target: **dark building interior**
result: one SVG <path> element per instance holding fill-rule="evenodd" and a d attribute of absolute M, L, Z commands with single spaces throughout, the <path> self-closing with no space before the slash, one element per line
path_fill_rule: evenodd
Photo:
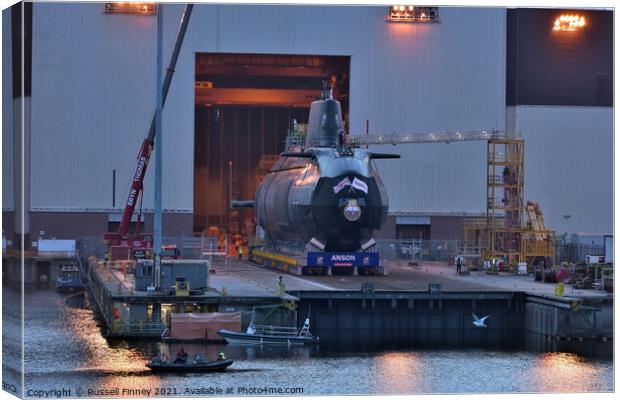
<path fill-rule="evenodd" d="M 254 230 L 254 212 L 250 209 L 229 209 L 229 200 L 253 200 L 256 188 L 284 148 L 284 142 L 293 118 L 300 124 L 307 123 L 310 103 L 319 98 L 324 80 L 332 83 L 334 90 L 334 97 L 341 100 L 345 121 L 348 115 L 349 70 L 350 58 L 343 56 L 311 56 L 244 54 L 198 53 L 196 58 L 195 101 L 194 208 L 194 234 L 213 231 L 251 235 Z"/>

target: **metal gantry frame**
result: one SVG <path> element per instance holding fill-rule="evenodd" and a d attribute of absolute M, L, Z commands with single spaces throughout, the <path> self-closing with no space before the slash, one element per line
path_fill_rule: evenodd
<path fill-rule="evenodd" d="M 490 139 L 487 143 L 487 243 L 484 258 L 489 259 L 505 259 L 509 265 L 516 265 L 522 261 L 521 247 L 521 240 L 523 225 L 524 197 L 524 139 L 503 137 Z"/>
<path fill-rule="evenodd" d="M 468 130 L 466 131 L 439 131 L 420 133 L 401 133 L 375 134 L 348 136 L 346 141 L 353 146 L 384 144 L 447 143 L 463 141 L 478 141 L 483 140 L 487 142 L 487 193 L 486 218 L 474 218 L 464 222 L 461 250 L 461 256 L 470 259 L 481 257 L 486 260 L 505 260 L 511 269 L 516 269 L 519 263 L 526 262 L 529 268 L 540 258 L 551 259 L 552 264 L 555 257 L 555 231 L 546 230 L 538 204 L 534 209 L 533 203 L 524 204 L 524 140 L 516 135 L 494 130 Z"/>
<path fill-rule="evenodd" d="M 419 132 L 405 133 L 392 133 L 347 135 L 347 143 L 354 146 L 385 144 L 390 144 L 394 145 L 401 144 L 426 143 L 439 143 L 443 142 L 447 143 L 465 141 L 473 141 L 488 140 L 501 136 L 501 132 L 497 130 L 468 130 L 458 131 L 447 130 L 445 131 Z"/>

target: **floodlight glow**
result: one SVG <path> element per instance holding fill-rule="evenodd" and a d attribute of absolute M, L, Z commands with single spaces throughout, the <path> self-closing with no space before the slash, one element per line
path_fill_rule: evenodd
<path fill-rule="evenodd" d="M 404 5 L 394 5 L 389 8 L 387 21 L 396 22 L 432 22 L 437 20 L 438 11 L 437 7 L 417 7 L 410 5 L 406 6 Z"/>
<path fill-rule="evenodd" d="M 127 14 L 148 15 L 152 15 L 156 14 L 156 3 L 140 2 L 110 2 L 105 4 L 105 13 L 110 14 Z"/>
<path fill-rule="evenodd" d="M 584 16 L 578 15 L 567 15 L 563 14 L 556 18 L 554 22 L 553 31 L 576 31 L 582 29 L 586 25 L 586 21 Z"/>

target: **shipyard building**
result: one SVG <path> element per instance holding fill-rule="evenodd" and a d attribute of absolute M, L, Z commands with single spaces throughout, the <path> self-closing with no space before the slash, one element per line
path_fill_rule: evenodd
<path fill-rule="evenodd" d="M 612 232 L 613 207 L 613 13 L 605 10 L 591 10 L 419 7 L 409 19 L 386 6 L 195 5 L 163 112 L 163 236 L 192 236 L 213 230 L 249 233 L 255 228 L 251 210 L 229 210 L 229 200 L 253 199 L 256 187 L 283 148 L 293 118 L 301 125 L 307 122 L 310 103 L 320 96 L 322 82 L 329 81 L 342 105 L 346 130 L 351 135 L 479 130 L 514 132 L 524 138 L 524 199 L 539 202 L 547 226 L 559 233 Z M 146 4 L 144 10 L 125 9 L 121 3 L 52 3 L 29 3 L 24 12 L 25 54 L 21 63 L 21 15 L 16 8 L 3 10 L 3 173 L 2 179 L 3 235 L 11 242 L 22 231 L 31 237 L 96 238 L 118 227 L 136 165 L 136 156 L 149 127 L 155 105 L 156 12 L 163 12 L 163 63 L 168 61 L 183 6 Z M 379 236 L 384 238 L 459 239 L 463 220 L 487 215 L 487 143 L 481 141 L 380 146 L 376 149 L 402 154 L 401 160 L 376 161 L 389 196 L 389 219 Z M 147 170 L 142 203 L 147 231 L 153 231 L 153 168 Z M 20 144 L 22 103 L 25 111 L 25 144 Z M 21 162 L 26 176 L 22 195 Z M 22 92 L 21 68 L 25 70 Z"/>

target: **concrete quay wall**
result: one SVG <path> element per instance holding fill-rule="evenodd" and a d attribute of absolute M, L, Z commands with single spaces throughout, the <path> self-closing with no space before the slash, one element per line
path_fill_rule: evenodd
<path fill-rule="evenodd" d="M 587 298 L 542 296 L 528 294 L 526 298 L 525 307 L 525 319 L 524 330 L 545 337 L 555 340 L 577 341 L 582 340 L 611 340 L 613 336 L 613 300 L 608 298 Z"/>
<path fill-rule="evenodd" d="M 611 341 L 613 336 L 613 305 L 611 299 L 599 298 L 568 298 L 532 295 L 524 292 L 443 292 L 434 294 L 429 292 L 383 291 L 368 293 L 349 291 L 308 291 L 299 293 L 298 324 L 302 324 L 306 317 L 310 316 L 312 332 L 321 338 L 321 345 L 330 348 L 344 348 L 359 349 L 404 347 L 425 348 L 522 348 L 539 337 L 555 341 Z M 485 328 L 475 327 L 473 313 L 480 318 L 488 315 Z"/>
<path fill-rule="evenodd" d="M 523 346 L 522 334 L 525 311 L 525 294 L 518 292 L 444 292 L 437 294 L 425 292 L 382 291 L 369 294 L 358 292 L 311 292 L 299 293 L 300 303 L 298 311 L 299 324 L 309 315 L 311 319 L 313 333 L 321 338 L 321 345 L 330 348 L 352 348 L 411 347 L 428 348 L 471 347 L 516 348 Z M 487 315 L 486 328 L 477 328 L 473 323 L 473 313 L 481 318 Z"/>

